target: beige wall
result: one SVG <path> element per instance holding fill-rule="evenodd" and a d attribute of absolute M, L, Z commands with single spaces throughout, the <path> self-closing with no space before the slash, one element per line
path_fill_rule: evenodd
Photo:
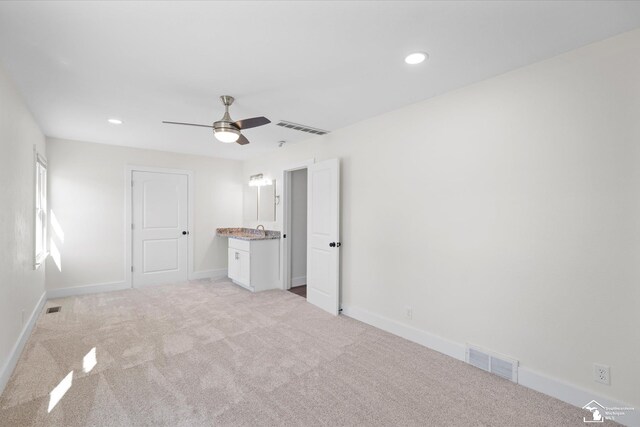
<path fill-rule="evenodd" d="M 45 155 L 45 144 L 44 137 L 20 95 L 4 71 L 0 66 L 0 393 L 11 372 L 11 356 L 25 325 L 44 293 L 44 265 L 34 271 L 34 212 L 35 208 L 34 179 L 34 144 L 40 154 Z"/>
<path fill-rule="evenodd" d="M 204 274 L 216 270 L 224 270 L 227 266 L 227 240 L 215 236 L 215 228 L 239 226 L 242 222 L 242 176 L 241 163 L 237 161 L 73 141 L 48 139 L 50 201 L 51 215 L 57 219 L 65 241 L 56 240 L 60 254 L 58 263 L 53 256 L 48 259 L 46 285 L 48 290 L 108 283 L 117 283 L 125 281 L 125 170 L 127 165 L 155 167 L 188 170 L 193 172 L 194 182 L 194 224 L 190 238 L 195 239 L 194 260 L 194 270 Z"/>
<path fill-rule="evenodd" d="M 640 285 L 640 33 L 640 29 L 348 127 L 303 143 L 289 145 L 272 154 L 245 162 L 244 178 L 259 172 L 279 178 L 283 169 L 310 159 L 342 158 L 341 268 L 343 305 L 356 307 L 459 343 L 470 343 L 517 358 L 523 367 L 640 408 Z M 612 386 L 595 383 L 592 378 L 592 362 L 611 365 Z M 406 306 L 413 307 L 413 320 L 405 318 Z M 280 221 L 267 226 L 280 229 Z"/>

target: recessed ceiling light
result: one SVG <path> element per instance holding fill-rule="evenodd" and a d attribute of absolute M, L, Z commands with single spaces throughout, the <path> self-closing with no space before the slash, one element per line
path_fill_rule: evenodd
<path fill-rule="evenodd" d="M 405 61 L 407 64 L 414 65 L 422 63 L 426 59 L 428 58 L 428 54 L 421 52 L 410 53 L 407 57 L 406 55 Z"/>
<path fill-rule="evenodd" d="M 123 121 L 119 119 L 111 118 L 107 120 L 109 121 L 108 122 L 112 124 L 119 125 L 123 123 Z"/>

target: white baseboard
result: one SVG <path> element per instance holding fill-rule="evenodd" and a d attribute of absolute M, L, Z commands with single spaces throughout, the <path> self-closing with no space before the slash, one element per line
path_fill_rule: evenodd
<path fill-rule="evenodd" d="M 44 291 L 30 316 L 10 353 L 10 356 L 0 372 L 0 396 L 5 388 L 15 367 L 34 326 L 47 300 L 47 292 Z"/>
<path fill-rule="evenodd" d="M 227 277 L 227 268 L 222 268 L 220 269 L 216 269 L 193 272 L 189 276 L 189 280 L 197 280 L 213 278 L 213 279 L 223 277 Z"/>
<path fill-rule="evenodd" d="M 77 286 L 58 289 L 48 290 L 47 295 L 48 299 L 62 298 L 72 296 L 84 295 L 98 293 L 116 291 L 120 290 L 131 289 L 131 285 L 125 281 L 118 282 L 114 282 Z M 189 280 L 195 280 L 211 278 L 226 277 L 227 273 L 227 269 L 217 269 L 213 270 L 208 270 L 190 273 Z"/>
<path fill-rule="evenodd" d="M 548 376 L 525 367 L 520 367 L 518 371 L 518 384 L 558 399 L 567 403 L 581 408 L 592 400 L 596 401 L 603 406 L 610 408 L 629 408 L 633 406 L 582 388 L 576 385 L 568 383 L 562 380 Z M 635 408 L 635 410 L 629 411 L 624 411 L 625 415 L 620 417 L 616 417 L 615 421 L 626 426 L 640 426 L 640 408 Z"/>
<path fill-rule="evenodd" d="M 360 308 L 342 305 L 342 314 L 357 320 L 424 346 L 459 360 L 465 361 L 466 345 L 452 341 Z M 633 406 L 631 405 L 602 396 L 556 378 L 552 378 L 522 366 L 518 369 L 518 384 L 542 393 L 581 408 L 592 400 L 595 400 L 603 406 L 611 408 L 628 408 Z M 632 411 L 626 411 L 624 416 L 616 418 L 615 421 L 625 426 L 640 426 L 640 407 Z"/>
<path fill-rule="evenodd" d="M 47 295 L 48 299 L 62 298 L 72 296 L 82 295 L 106 292 L 128 289 L 132 288 L 127 282 L 121 281 L 123 282 L 114 282 L 98 284 L 78 286 L 58 289 L 48 290 Z"/>
<path fill-rule="evenodd" d="M 465 361 L 466 346 L 404 324 L 357 307 L 343 306 L 342 307 L 342 314 L 404 338 L 408 340 L 422 345 L 459 360 Z"/>
<path fill-rule="evenodd" d="M 307 279 L 306 276 L 298 276 L 300 277 L 295 277 L 291 279 L 291 287 L 295 287 L 304 285 L 307 283 Z"/>

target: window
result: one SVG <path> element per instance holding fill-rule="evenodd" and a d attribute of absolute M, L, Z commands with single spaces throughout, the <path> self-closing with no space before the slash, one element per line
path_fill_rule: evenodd
<path fill-rule="evenodd" d="M 34 265 L 36 269 L 42 264 L 48 255 L 47 246 L 47 170 L 46 159 L 36 153 L 35 172 L 35 226 Z"/>

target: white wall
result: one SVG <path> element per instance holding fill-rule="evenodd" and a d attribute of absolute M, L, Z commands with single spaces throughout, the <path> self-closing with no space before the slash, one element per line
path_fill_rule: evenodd
<path fill-rule="evenodd" d="M 293 286 L 306 284 L 307 246 L 307 169 L 302 169 L 291 172 L 291 225 L 290 236 L 287 237 L 291 239 L 291 276 Z"/>
<path fill-rule="evenodd" d="M 521 366 L 599 394 L 640 406 L 640 219 L 640 29 L 354 125 L 299 144 L 290 144 L 275 153 L 245 162 L 244 177 L 260 172 L 279 178 L 283 169 L 311 158 L 321 159 L 342 158 L 341 272 L 343 305 L 355 307 L 458 343 L 471 343 L 520 359 Z M 592 362 L 611 365 L 611 387 L 592 381 Z M 405 307 L 413 307 L 413 320 L 405 318 Z M 278 222 L 269 225 L 279 230 L 282 212 L 278 211 Z"/>
<path fill-rule="evenodd" d="M 194 270 L 201 276 L 227 269 L 227 239 L 215 237 L 215 228 L 220 227 L 233 227 L 242 225 L 242 166 L 238 161 L 81 142 L 52 139 L 47 139 L 51 214 L 58 220 L 65 241 L 56 240 L 60 254 L 59 267 L 52 256 L 47 265 L 46 288 L 50 290 L 99 284 L 122 283 L 125 279 L 125 169 L 127 165 L 145 166 L 189 170 L 194 174 L 194 224 L 191 228 L 191 238 L 195 239 Z"/>
<path fill-rule="evenodd" d="M 0 394 L 10 374 L 19 351 L 16 347 L 25 328 L 30 317 L 44 293 L 44 265 L 34 271 L 34 212 L 35 208 L 34 167 L 34 144 L 40 154 L 45 155 L 45 144 L 44 137 L 20 95 L 4 70 L 0 66 Z"/>

